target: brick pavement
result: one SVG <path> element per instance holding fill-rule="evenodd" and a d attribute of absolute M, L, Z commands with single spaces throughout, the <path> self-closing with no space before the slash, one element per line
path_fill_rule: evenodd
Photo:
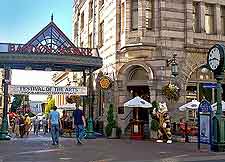
<path fill-rule="evenodd" d="M 210 160 L 221 160 L 225 159 L 225 153 L 216 153 L 205 151 L 201 152 L 197 151 L 197 147 L 196 144 L 173 143 L 174 144 L 155 143 L 148 141 L 133 141 L 125 139 L 122 140 L 118 139 L 103 139 L 105 138 L 97 139 L 85 140 L 85 144 L 81 146 L 76 145 L 74 139 L 68 138 L 62 138 L 59 146 L 52 146 L 50 137 L 39 137 L 33 136 L 28 138 L 20 139 L 13 139 L 10 141 L 0 141 L 0 162 L 63 162 L 61 161 L 70 162 L 196 162 L 202 160 L 204 162 L 209 159 Z"/>

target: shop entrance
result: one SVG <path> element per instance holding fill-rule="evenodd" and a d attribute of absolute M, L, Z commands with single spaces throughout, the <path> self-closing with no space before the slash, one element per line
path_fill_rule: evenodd
<path fill-rule="evenodd" d="M 139 130 L 140 129 L 141 129 L 140 134 L 136 137 L 133 138 L 136 139 L 142 139 L 146 137 L 149 137 L 149 130 L 148 132 L 149 124 L 149 109 L 143 108 L 136 108 L 131 111 L 133 111 L 133 115 L 131 121 L 132 122 L 138 122 L 140 126 Z M 150 96 L 149 87 L 147 86 L 128 86 L 127 88 L 130 93 L 131 93 L 131 97 L 133 98 L 137 96 L 138 96 L 147 101 L 148 102 L 150 102 Z"/>

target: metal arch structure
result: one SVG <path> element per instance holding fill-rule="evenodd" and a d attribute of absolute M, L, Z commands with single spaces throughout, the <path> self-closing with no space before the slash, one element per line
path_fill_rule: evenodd
<path fill-rule="evenodd" d="M 71 71 L 82 71 L 84 76 L 83 86 L 86 86 L 86 75 L 85 70 L 89 70 L 90 76 L 89 78 L 92 82 L 92 74 L 94 70 L 101 68 L 103 64 L 102 59 L 99 55 L 97 48 L 80 48 L 76 47 L 56 25 L 53 21 L 53 17 L 52 15 L 51 22 L 29 41 L 25 44 L 5 43 L 0 43 L 0 68 L 5 68 L 5 76 L 3 81 L 4 91 L 4 105 L 3 112 L 2 125 L 0 131 L 0 140 L 9 140 L 10 138 L 8 131 L 8 121 L 7 117 L 8 109 L 8 88 L 10 76 L 10 69 L 20 69 L 39 70 L 64 71 L 66 70 Z M 88 131 L 89 137 L 93 137 L 93 115 L 89 112 L 93 110 L 93 101 L 89 103 L 89 108 Z M 91 97 L 93 91 L 93 87 L 91 81 L 89 84 L 89 91 L 91 91 L 87 94 Z"/>
<path fill-rule="evenodd" d="M 79 48 L 74 45 L 59 28 L 55 24 L 53 20 L 36 35 L 29 41 L 25 44 L 5 43 L 0 43 L 0 68 L 4 68 L 6 66 L 12 69 L 24 69 L 28 68 L 34 70 L 44 70 L 49 67 L 52 71 L 63 71 L 69 69 L 72 71 L 82 71 L 88 69 L 96 70 L 102 67 L 102 59 L 99 55 L 97 48 Z"/>

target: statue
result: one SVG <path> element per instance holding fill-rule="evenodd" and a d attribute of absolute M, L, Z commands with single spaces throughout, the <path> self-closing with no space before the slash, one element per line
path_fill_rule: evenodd
<path fill-rule="evenodd" d="M 171 125 L 170 120 L 170 116 L 169 116 L 167 107 L 166 103 L 159 103 L 159 105 L 158 112 L 156 108 L 154 108 L 153 113 L 153 114 L 156 118 L 159 123 L 160 127 L 158 131 L 158 140 L 155 142 L 161 142 L 166 141 L 168 143 L 172 143 Z"/>

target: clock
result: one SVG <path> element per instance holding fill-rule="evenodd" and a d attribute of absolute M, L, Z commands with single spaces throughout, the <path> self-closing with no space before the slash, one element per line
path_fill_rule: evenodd
<path fill-rule="evenodd" d="M 215 71 L 221 68 L 222 66 L 223 68 L 223 61 L 224 53 L 224 49 L 223 45 L 219 44 L 217 44 L 213 46 L 209 51 L 208 56 L 208 60 L 207 58 L 208 64 L 209 66 L 212 71 Z"/>

